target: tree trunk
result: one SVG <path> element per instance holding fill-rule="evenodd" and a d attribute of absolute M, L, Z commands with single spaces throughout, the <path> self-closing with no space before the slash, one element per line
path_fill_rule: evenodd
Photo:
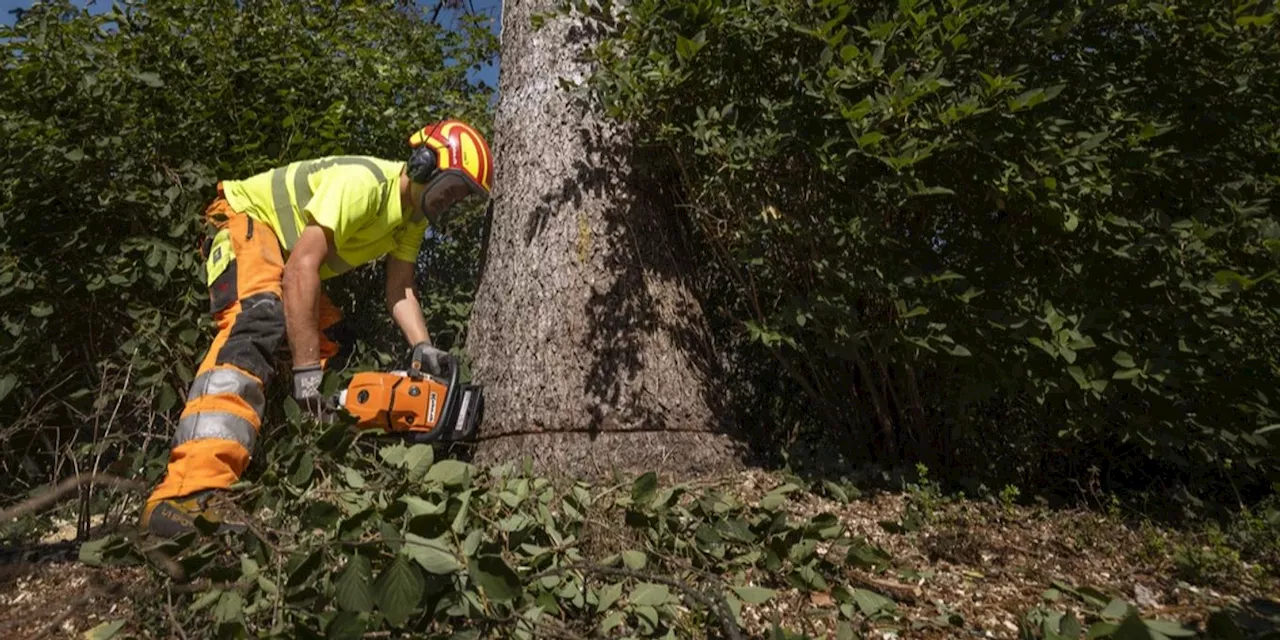
<path fill-rule="evenodd" d="M 585 99 L 561 88 L 559 78 L 581 81 L 591 69 L 575 55 L 593 37 L 579 22 L 557 16 L 535 31 L 530 15 L 555 8 L 556 0 L 508 0 L 503 3 L 502 62 L 494 141 L 495 187 L 483 265 L 467 343 L 476 382 L 485 385 L 485 415 L 474 460 L 481 465 L 531 457 L 537 470 L 586 477 L 651 470 L 685 476 L 717 472 L 737 465 L 744 455 L 723 397 L 719 363 L 704 322 L 702 307 L 690 284 L 691 266 L 680 221 L 665 191 L 670 183 L 649 177 L 625 130 L 594 112 Z"/>

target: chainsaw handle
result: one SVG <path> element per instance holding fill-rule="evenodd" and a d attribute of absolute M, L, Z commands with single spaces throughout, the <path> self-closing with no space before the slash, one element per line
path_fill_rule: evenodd
<path fill-rule="evenodd" d="M 444 402 L 437 419 L 436 425 L 430 432 L 409 434 L 411 441 L 420 444 L 432 443 L 442 439 L 445 431 L 446 422 L 451 418 L 454 406 L 457 402 L 457 398 L 463 391 L 458 384 L 460 366 L 455 358 L 449 358 L 447 385 Z M 417 375 L 423 377 L 435 377 L 418 371 Z M 443 377 L 435 379 L 444 381 Z"/>
<path fill-rule="evenodd" d="M 457 359 L 452 357 L 448 359 L 449 363 L 449 376 L 448 385 L 443 406 L 439 415 L 437 426 L 432 430 L 432 434 L 442 434 L 441 423 L 450 418 L 452 410 L 457 401 L 457 397 L 461 394 L 461 390 L 458 384 L 459 371 L 460 367 Z"/>

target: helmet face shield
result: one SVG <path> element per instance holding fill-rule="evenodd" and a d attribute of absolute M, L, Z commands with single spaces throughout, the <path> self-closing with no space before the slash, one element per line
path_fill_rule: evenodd
<path fill-rule="evenodd" d="M 442 224 L 451 208 L 458 202 L 476 191 L 471 182 L 457 172 L 447 171 L 437 176 L 424 188 L 421 198 L 421 207 L 424 213 L 437 225 Z"/>

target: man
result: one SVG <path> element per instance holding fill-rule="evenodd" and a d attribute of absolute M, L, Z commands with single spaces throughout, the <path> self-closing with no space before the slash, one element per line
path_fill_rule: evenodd
<path fill-rule="evenodd" d="M 274 355 L 285 336 L 292 357 L 293 397 L 313 415 L 324 411 L 319 387 L 325 370 L 341 355 L 339 348 L 324 332 L 340 319 L 340 313 L 321 291 L 320 282 L 386 255 L 386 305 L 411 348 L 411 366 L 438 375 L 450 356 L 432 345 L 414 289 L 416 257 L 428 223 L 440 226 L 451 207 L 470 193 L 488 197 L 493 165 L 487 141 L 473 128 L 454 119 L 428 125 L 411 137 L 412 154 L 406 163 L 361 156 L 336 156 L 294 163 L 241 180 L 219 183 L 217 196 L 204 215 L 218 230 L 206 248 L 207 283 L 217 334 L 193 381 L 173 441 L 165 477 L 149 497 L 140 520 L 142 528 L 156 535 L 173 536 L 192 530 L 197 514 L 219 524 L 220 530 L 240 531 L 244 525 L 227 521 L 210 501 L 239 479 L 248 464 L 265 410 L 265 389 L 274 373 Z"/>

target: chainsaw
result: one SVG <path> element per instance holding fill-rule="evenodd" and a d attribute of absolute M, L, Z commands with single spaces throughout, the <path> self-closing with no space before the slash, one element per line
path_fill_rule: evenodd
<path fill-rule="evenodd" d="M 469 440 L 474 437 L 483 412 L 483 390 L 481 385 L 459 384 L 458 367 L 455 362 L 447 365 L 447 377 L 437 377 L 424 372 L 396 370 L 387 372 L 369 371 L 356 373 L 348 383 L 331 398 L 332 405 L 343 409 L 354 417 L 358 429 L 382 429 L 389 435 L 402 437 L 413 443 L 455 442 Z"/>

